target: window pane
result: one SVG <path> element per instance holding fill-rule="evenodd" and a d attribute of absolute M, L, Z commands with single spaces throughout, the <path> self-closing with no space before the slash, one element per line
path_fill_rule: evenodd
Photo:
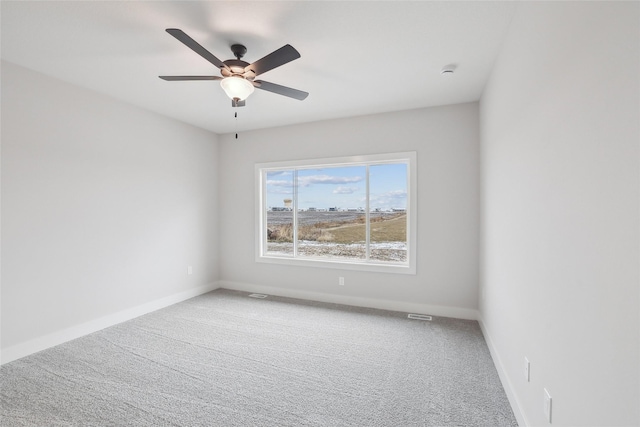
<path fill-rule="evenodd" d="M 298 169 L 298 256 L 340 259 L 366 259 L 366 241 L 365 218 L 366 194 L 366 166 L 349 166 L 345 167 L 331 167 L 320 169 Z"/>
<path fill-rule="evenodd" d="M 370 259 L 378 261 L 397 262 L 407 262 L 407 165 L 403 163 L 397 164 L 386 164 L 372 165 L 369 170 L 370 210 Z"/>
<path fill-rule="evenodd" d="M 293 256 L 294 252 L 293 241 L 293 170 L 283 170 L 279 171 L 271 171 L 266 173 L 266 230 L 264 230 L 266 234 L 267 246 L 266 252 L 271 255 L 284 255 Z"/>

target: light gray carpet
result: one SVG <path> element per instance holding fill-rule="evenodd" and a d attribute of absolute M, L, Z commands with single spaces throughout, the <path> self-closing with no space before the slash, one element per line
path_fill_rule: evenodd
<path fill-rule="evenodd" d="M 517 426 L 477 322 L 434 317 L 432 322 L 406 319 L 406 314 L 272 297 L 262 300 L 247 297 L 248 293 L 218 290 L 1 366 L 0 372 L 1 426 L 419 426 Z"/>

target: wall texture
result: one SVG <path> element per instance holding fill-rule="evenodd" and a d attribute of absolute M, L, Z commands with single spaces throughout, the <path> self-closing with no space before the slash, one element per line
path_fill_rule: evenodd
<path fill-rule="evenodd" d="M 194 292 L 215 283 L 218 278 L 217 135 L 159 116 L 8 63 L 2 62 L 2 350 L 124 310 L 177 294 Z M 187 275 L 187 265 L 193 266 L 193 275 Z"/>
<path fill-rule="evenodd" d="M 476 317 L 478 276 L 478 229 L 479 189 L 478 104 L 473 103 L 321 122 L 241 133 L 237 140 L 234 135 L 221 136 L 220 156 L 223 160 L 219 173 L 221 216 L 220 244 L 221 286 L 292 296 L 394 309 L 424 309 L 431 313 L 463 317 Z M 418 252 L 417 275 L 380 274 L 357 271 L 275 265 L 256 263 L 254 253 L 256 238 L 254 231 L 255 217 L 254 164 L 264 162 L 350 156 L 403 151 L 417 151 L 418 197 Z M 345 276 L 345 286 L 338 286 L 338 276 Z"/>
<path fill-rule="evenodd" d="M 639 182 L 640 95 L 639 28 L 640 5 L 636 2 L 521 2 L 480 104 L 482 201 L 481 216 L 481 313 L 483 325 L 513 402 L 528 425 L 548 425 L 543 414 L 543 388 L 547 388 L 553 399 L 552 424 L 563 426 L 639 425 L 640 313 L 639 298 L 640 245 Z M 527 383 L 524 376 L 524 356 L 531 361 L 531 381 Z"/>

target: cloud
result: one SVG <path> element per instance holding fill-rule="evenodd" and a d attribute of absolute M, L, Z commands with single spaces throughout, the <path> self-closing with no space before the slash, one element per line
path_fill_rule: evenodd
<path fill-rule="evenodd" d="M 407 195 L 407 194 L 406 190 L 394 190 L 387 192 L 380 195 L 382 197 L 386 197 L 396 199 L 405 199 Z"/>
<path fill-rule="evenodd" d="M 370 204 L 371 208 L 392 209 L 394 208 L 399 209 L 406 209 L 407 198 L 407 194 L 406 190 L 393 190 L 384 193 L 378 194 L 372 194 L 370 197 Z"/>
<path fill-rule="evenodd" d="M 333 190 L 333 194 L 352 194 L 360 189 L 357 187 L 352 187 L 338 186 L 337 188 Z"/>
<path fill-rule="evenodd" d="M 337 185 L 361 182 L 364 178 L 359 176 L 351 177 L 343 177 L 324 175 L 312 175 L 310 176 L 306 176 L 298 177 L 298 185 L 301 187 L 308 187 L 314 184 L 322 184 Z M 278 187 L 289 187 L 293 186 L 293 181 L 290 179 L 271 179 L 271 173 L 266 182 L 267 186 Z M 356 189 L 353 187 L 338 187 L 338 189 L 342 188 L 349 189 Z M 333 192 L 337 194 L 344 194 L 342 193 Z"/>
<path fill-rule="evenodd" d="M 288 195 L 292 195 L 293 193 L 292 189 L 290 187 L 289 189 L 285 188 L 272 188 L 274 189 L 269 189 L 268 194 L 275 195 L 275 194 Z"/>
<path fill-rule="evenodd" d="M 343 177 L 324 175 L 312 175 L 308 176 L 298 177 L 298 182 L 299 186 L 303 187 L 307 187 L 313 184 L 325 184 L 338 185 L 343 184 L 354 183 L 362 181 L 364 178 L 359 176 L 349 177 Z"/>
<path fill-rule="evenodd" d="M 283 187 L 292 187 L 293 183 L 292 180 L 276 180 L 270 179 L 266 182 L 268 186 Z"/>

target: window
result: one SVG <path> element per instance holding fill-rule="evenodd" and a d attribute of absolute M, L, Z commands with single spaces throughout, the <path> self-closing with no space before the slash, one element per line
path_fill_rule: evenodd
<path fill-rule="evenodd" d="M 314 160 L 256 164 L 257 206 L 257 239 L 256 260 L 264 262 L 415 274 L 416 220 L 416 187 L 415 152 Z"/>

